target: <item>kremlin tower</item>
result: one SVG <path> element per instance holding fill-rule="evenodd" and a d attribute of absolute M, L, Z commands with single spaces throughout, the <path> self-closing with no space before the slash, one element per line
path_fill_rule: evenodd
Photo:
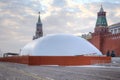
<path fill-rule="evenodd" d="M 101 4 L 101 7 L 98 13 L 97 14 L 97 19 L 94 31 L 94 34 L 104 34 L 109 32 L 108 27 L 106 16 L 106 13 L 103 8 Z"/>
<path fill-rule="evenodd" d="M 40 16 L 40 11 L 39 13 L 38 22 L 36 24 L 36 29 L 35 36 L 33 36 L 33 40 L 36 39 L 37 39 L 43 36 L 42 25 L 41 19 Z"/>
<path fill-rule="evenodd" d="M 103 8 L 101 4 L 101 7 L 98 13 L 97 12 L 97 17 L 96 24 L 94 30 L 93 34 L 92 32 L 91 34 L 91 38 L 87 40 L 89 40 L 94 46 L 96 46 L 105 56 L 109 50 L 111 54 L 112 52 L 113 54 L 113 51 L 116 56 L 120 56 L 120 33 L 113 34 L 112 32 L 114 29 L 112 29 L 115 27 L 115 31 L 117 26 L 112 26 L 114 27 L 112 28 L 109 26 L 108 26 L 106 17 L 106 13 Z"/>

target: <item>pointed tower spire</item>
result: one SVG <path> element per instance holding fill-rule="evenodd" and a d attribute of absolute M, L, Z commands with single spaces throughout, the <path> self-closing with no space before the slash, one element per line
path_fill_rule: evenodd
<path fill-rule="evenodd" d="M 97 14 L 97 19 L 94 31 L 95 36 L 97 34 L 104 34 L 109 33 L 108 29 L 107 25 L 108 26 L 106 17 L 106 13 L 103 8 L 101 4 L 101 7 L 98 13 Z"/>
<path fill-rule="evenodd" d="M 40 16 L 40 12 L 38 12 L 39 16 L 38 17 L 38 22 L 36 24 L 36 29 L 35 36 L 33 36 L 33 40 L 39 38 L 43 36 L 42 25 L 41 19 Z"/>
<path fill-rule="evenodd" d="M 108 26 L 106 18 L 106 13 L 103 8 L 101 4 L 101 7 L 97 15 L 96 27 L 104 27 Z"/>
<path fill-rule="evenodd" d="M 41 23 L 40 12 L 38 12 L 39 16 L 38 19 L 38 23 Z"/>
<path fill-rule="evenodd" d="M 99 12 L 104 12 L 104 10 L 102 6 L 102 5 L 101 3 L 101 7 Z"/>

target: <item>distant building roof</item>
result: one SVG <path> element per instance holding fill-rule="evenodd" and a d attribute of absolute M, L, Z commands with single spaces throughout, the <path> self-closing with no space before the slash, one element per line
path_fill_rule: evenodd
<path fill-rule="evenodd" d="M 13 55 L 11 56 L 16 55 L 20 55 L 18 53 L 14 53 L 8 52 L 9 53 L 4 53 L 3 57 L 8 57 L 6 56 Z"/>
<path fill-rule="evenodd" d="M 115 28 L 120 27 L 120 21 L 119 23 L 113 24 L 108 27 L 110 28 Z"/>

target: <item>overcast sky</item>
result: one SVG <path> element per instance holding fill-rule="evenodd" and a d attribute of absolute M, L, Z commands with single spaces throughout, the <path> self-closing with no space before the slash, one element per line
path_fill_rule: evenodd
<path fill-rule="evenodd" d="M 41 18 L 43 25 L 43 30 L 44 36 L 50 34 L 60 33 L 64 33 L 73 34 L 78 36 L 85 33 L 92 32 L 93 32 L 95 25 L 97 16 L 96 15 L 100 8 L 101 3 L 102 4 L 104 9 L 107 13 L 107 20 L 109 25 L 120 22 L 120 0 L 0 0 L 0 52 L 19 52 L 20 48 L 21 48 L 26 44 L 31 41 L 34 34 L 35 33 L 36 23 L 38 19 L 38 14 L 39 10 L 41 13 Z"/>

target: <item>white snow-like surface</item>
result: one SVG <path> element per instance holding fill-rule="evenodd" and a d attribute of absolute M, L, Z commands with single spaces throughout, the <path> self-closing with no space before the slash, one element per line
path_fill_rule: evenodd
<path fill-rule="evenodd" d="M 94 65 L 85 65 L 83 66 L 66 66 L 69 67 L 82 67 L 86 68 L 84 67 L 89 68 L 116 68 L 120 69 L 120 67 L 112 66 L 108 66 L 102 65 L 104 66 Z"/>
<path fill-rule="evenodd" d="M 100 51 L 90 43 L 84 39 L 80 37 L 75 36 L 68 34 L 53 34 L 55 35 L 50 35 L 34 40 L 30 43 L 25 46 L 21 49 L 21 55 L 27 55 L 42 56 L 69 56 L 82 55 L 93 54 L 98 55 L 102 55 Z"/>

